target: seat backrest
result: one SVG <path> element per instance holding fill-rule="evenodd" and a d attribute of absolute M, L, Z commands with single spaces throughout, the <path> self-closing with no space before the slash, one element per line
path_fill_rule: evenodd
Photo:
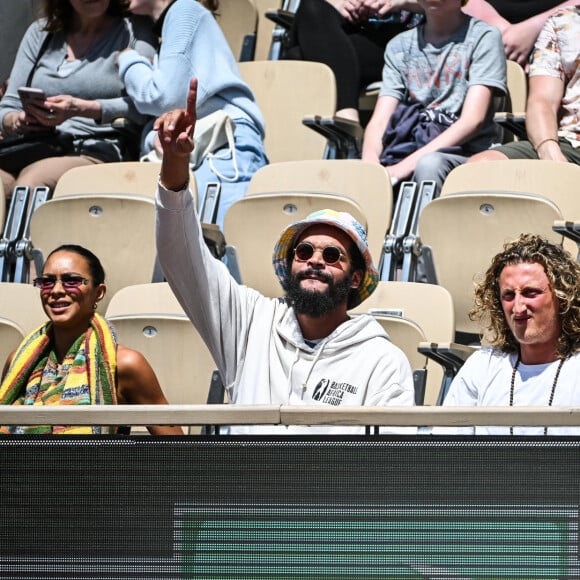
<path fill-rule="evenodd" d="M 393 194 L 390 179 L 382 166 L 357 160 L 307 160 L 303 161 L 285 162 L 266 165 L 258 170 L 253 176 L 247 188 L 246 195 L 269 192 L 284 191 L 324 192 L 348 196 L 358 202 L 367 217 L 369 245 L 374 262 L 378 265 L 382 251 L 383 242 L 391 222 L 393 207 Z"/>
<path fill-rule="evenodd" d="M 438 282 L 452 294 L 454 304 L 456 332 L 476 334 L 480 331 L 476 323 L 469 320 L 468 313 L 473 304 L 474 279 L 482 275 L 490 265 L 492 257 L 501 251 L 505 242 L 516 238 L 522 233 L 534 233 L 542 235 L 556 243 L 562 244 L 562 237 L 552 230 L 552 223 L 562 217 L 558 207 L 551 201 L 543 196 L 521 193 L 491 193 L 471 192 L 445 195 L 436 199 L 426 205 L 419 218 L 419 230 L 422 243 L 431 248 Z"/>
<path fill-rule="evenodd" d="M 122 193 L 135 194 L 151 197 L 155 195 L 161 164 L 154 162 L 128 162 L 122 162 L 98 164 L 73 168 L 65 172 L 58 181 L 52 197 L 61 197 L 65 195 Z M 190 186 L 197 202 L 197 192 L 196 183 L 192 173 L 190 176 Z"/>
<path fill-rule="evenodd" d="M 519 113 L 525 112 L 526 108 L 528 92 L 528 80 L 524 68 L 516 62 L 511 60 L 507 60 L 507 85 L 510 103 L 510 112 Z"/>
<path fill-rule="evenodd" d="M 255 54 L 255 60 L 267 60 L 269 55 L 272 42 L 272 36 L 275 26 L 274 22 L 269 19 L 265 15 L 267 11 L 280 9 L 282 4 L 281 0 L 253 0 L 257 8 L 258 12 L 257 38 Z"/>
<path fill-rule="evenodd" d="M 323 158 L 326 141 L 321 135 L 302 124 L 302 119 L 307 116 L 318 115 L 329 118 L 334 115 L 336 104 L 336 85 L 334 74 L 330 68 L 322 63 L 286 60 L 254 61 L 238 63 L 243 78 L 252 90 L 265 119 L 266 133 L 264 144 L 266 154 L 271 162 Z"/>
<path fill-rule="evenodd" d="M 12 320 L 0 317 L 0 373 L 7 358 L 18 346 L 24 338 L 25 334 L 22 328 Z"/>
<path fill-rule="evenodd" d="M 420 327 L 425 337 L 423 340 L 434 343 L 442 343 L 453 342 L 455 335 L 455 313 L 453 299 L 449 291 L 441 285 L 394 281 L 380 281 L 373 294 L 350 312 L 355 313 L 369 312 L 377 317 L 384 315 L 412 320 Z M 424 403 L 428 405 L 435 404 L 442 384 L 443 372 L 440 366 L 431 360 L 427 360 L 427 379 Z M 393 343 L 398 344 L 393 338 Z"/>
<path fill-rule="evenodd" d="M 409 319 L 399 316 L 379 315 L 375 315 L 375 318 L 387 333 L 394 344 L 401 349 L 408 359 L 414 375 L 415 397 L 416 404 L 425 404 L 425 380 L 428 376 L 427 366 L 428 361 L 426 356 L 418 352 L 417 348 L 420 343 L 426 340 L 425 334 L 419 325 L 415 322 Z"/>
<path fill-rule="evenodd" d="M 0 282 L 0 317 L 9 319 L 16 323 L 22 330 L 26 334 L 27 334 L 48 320 L 42 307 L 39 290 L 31 284 L 4 282 Z"/>
<path fill-rule="evenodd" d="M 244 49 L 244 44 L 251 36 L 254 47 L 251 51 L 253 56 L 255 50 L 255 46 L 258 23 L 258 10 L 253 0 L 220 0 L 218 11 L 216 15 L 216 19 L 222 30 L 236 60 L 241 60 L 241 56 Z"/>
<path fill-rule="evenodd" d="M 152 282 L 156 261 L 155 232 L 155 207 L 153 197 L 149 196 L 125 194 L 113 195 L 86 195 L 57 197 L 41 205 L 32 216 L 30 228 L 32 244 L 36 251 L 41 251 L 43 261 L 51 250 L 64 243 L 73 243 L 86 247 L 96 254 L 101 261 L 105 270 L 108 291 L 100 306 L 101 311 L 105 310 L 111 296 L 122 287 L 134 284 Z"/>
<path fill-rule="evenodd" d="M 168 284 L 163 282 L 130 286 L 121 289 L 112 297 L 105 315 L 117 330 L 120 344 L 141 352 L 150 363 L 170 404 L 206 404 L 212 375 L 216 365 L 206 346 L 193 325 L 179 304 Z"/>
<path fill-rule="evenodd" d="M 476 190 L 518 192 L 538 194 L 547 198 L 557 205 L 564 219 L 571 221 L 580 221 L 580 197 L 577 193 L 580 180 L 580 167 L 575 164 L 544 160 L 513 160 L 506 161 L 486 161 L 461 165 L 451 171 L 446 179 L 441 192 L 441 196 L 459 192 Z M 573 241 L 564 239 L 564 246 L 575 256 L 579 249 Z"/>
<path fill-rule="evenodd" d="M 266 296 L 277 297 L 283 294 L 272 264 L 272 253 L 280 234 L 290 223 L 304 218 L 312 212 L 329 208 L 340 212 L 345 210 L 367 228 L 367 221 L 363 211 L 359 204 L 353 200 L 344 196 L 328 194 L 288 193 L 280 193 L 258 194 L 243 198 L 232 204 L 226 213 L 224 221 L 224 233 L 227 244 L 235 247 L 243 284 L 258 290 Z"/>

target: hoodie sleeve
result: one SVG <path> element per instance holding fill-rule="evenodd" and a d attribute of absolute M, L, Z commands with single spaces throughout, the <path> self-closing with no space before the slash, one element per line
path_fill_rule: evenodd
<path fill-rule="evenodd" d="M 364 406 L 414 406 L 414 386 L 410 364 L 403 352 L 389 341 L 385 341 L 384 354 L 378 362 L 370 381 Z"/>
<path fill-rule="evenodd" d="M 247 330 L 256 302 L 262 297 L 258 292 L 237 284 L 221 261 L 214 258 L 205 244 L 200 222 L 195 211 L 192 193 L 187 190 L 176 192 L 168 190 L 159 185 L 156 198 L 157 209 L 156 232 L 158 254 L 162 270 L 179 302 L 207 345 L 227 387 L 234 381 L 238 358 L 244 354 L 247 337 Z"/>

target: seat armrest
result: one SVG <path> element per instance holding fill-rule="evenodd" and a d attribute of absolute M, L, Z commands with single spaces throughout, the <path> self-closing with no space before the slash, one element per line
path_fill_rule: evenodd
<path fill-rule="evenodd" d="M 305 125 L 324 136 L 328 141 L 328 146 L 331 150 L 326 157 L 332 159 L 358 159 L 361 155 L 364 130 L 358 122 L 336 116 L 328 117 L 312 116 L 314 117 L 305 117 L 302 122 Z"/>
<path fill-rule="evenodd" d="M 215 258 L 220 259 L 226 254 L 226 243 L 224 235 L 217 224 L 202 223 L 202 229 L 204 240 Z"/>
<path fill-rule="evenodd" d="M 439 343 L 423 342 L 418 345 L 418 351 L 442 366 L 444 374 L 442 385 L 436 404 L 441 405 L 452 381 L 461 367 L 470 355 L 477 350 L 478 347 L 465 345 L 453 342 Z"/>
<path fill-rule="evenodd" d="M 494 114 L 494 122 L 504 128 L 508 130 L 520 139 L 527 139 L 527 133 L 525 125 L 526 115 L 525 113 L 498 112 Z"/>
<path fill-rule="evenodd" d="M 577 259 L 580 259 L 580 222 L 560 220 L 553 221 L 552 229 L 557 232 L 563 235 L 563 236 L 572 240 L 577 244 L 578 248 L 578 252 Z"/>

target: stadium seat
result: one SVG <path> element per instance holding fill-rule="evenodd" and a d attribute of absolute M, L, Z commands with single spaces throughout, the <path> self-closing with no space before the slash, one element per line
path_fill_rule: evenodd
<path fill-rule="evenodd" d="M 129 162 L 122 162 L 99 164 L 74 168 L 64 173 L 57 183 L 52 198 L 59 197 L 65 195 L 120 193 L 140 195 L 154 197 L 160 169 L 160 163 L 148 162 Z M 196 183 L 192 173 L 190 176 L 190 185 L 197 203 L 197 194 Z"/>
<path fill-rule="evenodd" d="M 232 268 L 232 261 L 235 261 L 239 270 L 239 279 L 242 283 L 259 291 L 266 296 L 275 297 L 281 296 L 283 292 L 272 265 L 272 252 L 281 232 L 288 224 L 304 218 L 312 212 L 329 208 L 338 211 L 347 211 L 352 215 L 366 228 L 368 223 L 363 210 L 356 201 L 342 195 L 284 192 L 251 195 L 236 201 L 227 211 L 224 221 L 224 236 L 229 247 L 235 249 L 235 256 L 228 253 L 228 267 Z"/>
<path fill-rule="evenodd" d="M 112 295 L 123 286 L 161 280 L 162 276 L 157 268 L 154 226 L 155 222 L 155 208 L 153 195 L 127 194 L 82 194 L 55 197 L 42 205 L 33 213 L 30 226 L 31 239 L 39 264 L 43 264 L 47 254 L 59 245 L 67 243 L 78 244 L 91 250 L 100 258 L 106 273 L 108 292 L 99 307 L 104 311 Z"/>
<path fill-rule="evenodd" d="M 494 119 L 497 124 L 506 129 L 516 138 L 526 138 L 525 119 L 525 113 L 527 104 L 528 90 L 528 79 L 523 67 L 516 62 L 511 60 L 507 60 L 507 84 L 508 94 L 503 107 L 495 113 Z"/>
<path fill-rule="evenodd" d="M 568 222 L 580 222 L 580 199 L 577 193 L 580 180 L 580 167 L 575 164 L 544 160 L 512 160 L 505 161 L 486 161 L 461 165 L 450 172 L 442 188 L 441 196 L 464 191 L 499 191 L 532 193 L 544 196 L 556 204 L 562 215 L 562 219 Z M 563 245 L 575 256 L 579 251 L 578 243 L 566 238 Z"/>
<path fill-rule="evenodd" d="M 360 205 L 367 219 L 369 245 L 374 262 L 378 266 L 385 236 L 391 222 L 393 199 L 393 193 L 389 177 L 381 166 L 354 160 L 307 160 L 305 161 L 282 162 L 264 166 L 256 172 L 249 183 L 246 195 L 281 191 L 334 193 L 352 198 Z"/>
<path fill-rule="evenodd" d="M 553 202 L 543 196 L 526 193 L 488 192 L 467 192 L 441 196 L 425 206 L 419 218 L 419 233 L 424 249 L 431 251 L 423 255 L 428 259 L 432 259 L 437 280 L 429 280 L 440 284 L 450 292 L 453 298 L 455 311 L 456 341 L 462 343 L 479 342 L 479 329 L 476 322 L 471 321 L 468 315 L 473 303 L 474 279 L 483 274 L 491 262 L 492 257 L 501 250 L 505 242 L 514 239 L 522 233 L 534 233 L 543 235 L 555 243 L 562 243 L 562 237 L 552 230 L 553 221 L 561 219 L 561 212 Z"/>
<path fill-rule="evenodd" d="M 252 0 L 220 0 L 218 11 L 216 15 L 216 19 L 222 30 L 235 57 L 239 61 L 254 60 L 258 22 L 258 9 Z"/>
<path fill-rule="evenodd" d="M 23 339 L 25 334 L 21 327 L 12 320 L 0 317 L 0 373 L 7 358 L 18 346 Z"/>
<path fill-rule="evenodd" d="M 311 159 L 320 159 L 324 158 L 327 141 L 323 136 L 303 125 L 303 118 L 311 116 L 333 117 L 336 105 L 336 84 L 332 70 L 324 64 L 304 61 L 254 61 L 239 63 L 241 75 L 252 90 L 264 117 L 267 128 L 264 143 L 266 154 L 271 162 Z"/>
<path fill-rule="evenodd" d="M 473 351 L 460 345 L 454 345 L 455 333 L 455 313 L 452 296 L 449 291 L 440 285 L 395 281 L 381 281 L 372 295 L 350 312 L 354 314 L 366 312 L 375 316 L 392 319 L 401 318 L 414 321 L 422 331 L 423 337 L 414 344 L 414 360 L 405 349 L 405 352 L 412 362 L 412 369 L 420 368 L 414 365 L 412 360 L 421 361 L 426 372 L 426 382 L 424 404 L 429 405 L 436 404 L 440 396 L 441 388 L 452 379 L 457 368 L 447 366 L 444 373 L 441 365 L 429 360 L 425 363 L 425 353 L 418 355 L 423 358 L 416 359 L 421 341 L 431 343 L 444 344 L 455 349 L 457 356 L 464 359 Z M 393 342 L 400 346 L 396 338 L 392 336 Z"/>
<path fill-rule="evenodd" d="M 23 333 L 27 334 L 48 320 L 42 307 L 39 290 L 31 284 L 4 282 L 0 282 L 0 317 L 12 320 L 21 328 Z"/>
<path fill-rule="evenodd" d="M 189 319 L 182 309 L 167 283 L 132 285 L 121 289 L 113 295 L 106 311 L 106 317 L 117 329 L 120 344 L 141 352 L 150 363 L 170 404 L 205 404 L 209 402 L 210 385 L 216 365 L 206 346 Z M 223 392 L 221 398 L 210 402 L 223 402 Z"/>

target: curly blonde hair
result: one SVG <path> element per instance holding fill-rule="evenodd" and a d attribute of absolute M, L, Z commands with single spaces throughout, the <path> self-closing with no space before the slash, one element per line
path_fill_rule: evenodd
<path fill-rule="evenodd" d="M 498 349 L 508 353 L 519 352 L 519 344 L 509 328 L 502 306 L 499 287 L 499 277 L 505 266 L 523 263 L 538 263 L 543 267 L 558 303 L 561 326 L 561 333 L 558 339 L 558 356 L 565 358 L 580 349 L 580 264 L 561 246 L 550 242 L 541 236 L 529 234 L 521 234 L 516 240 L 506 243 L 502 251 L 496 255 L 480 283 L 476 285 L 474 305 L 469 314 L 471 320 L 479 322 L 483 330 L 486 341 Z"/>

